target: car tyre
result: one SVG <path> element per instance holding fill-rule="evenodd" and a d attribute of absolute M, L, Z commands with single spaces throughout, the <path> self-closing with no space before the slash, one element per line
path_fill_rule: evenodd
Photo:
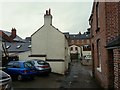
<path fill-rule="evenodd" d="M 17 81 L 21 81 L 22 79 L 22 75 L 18 75 L 17 79 L 19 80 Z"/>

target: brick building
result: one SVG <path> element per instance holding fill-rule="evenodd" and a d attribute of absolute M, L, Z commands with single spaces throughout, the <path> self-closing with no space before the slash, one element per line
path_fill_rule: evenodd
<path fill-rule="evenodd" d="M 85 57 L 87 59 L 88 58 L 89 60 L 91 56 L 91 52 L 90 39 L 90 29 L 87 30 L 87 31 L 82 34 L 81 33 L 80 31 L 78 34 L 69 34 L 69 45 L 71 57 L 71 59 L 79 59 L 83 57 Z"/>
<path fill-rule="evenodd" d="M 102 87 L 107 88 L 120 88 L 120 2 L 94 2 L 92 12 L 89 21 L 91 28 L 91 42 L 92 50 L 93 68 L 93 75 L 96 79 L 101 85 Z"/>
<path fill-rule="evenodd" d="M 14 28 L 12 28 L 11 32 L 6 31 L 4 30 L 0 30 L 0 43 L 1 47 L 0 48 L 0 52 L 1 56 L 0 61 L 2 61 L 2 66 L 6 65 L 9 61 L 13 60 L 17 60 L 22 58 L 20 57 L 25 58 L 24 57 L 29 55 L 24 54 L 27 52 L 31 50 L 31 42 L 30 38 L 31 39 L 30 37 L 26 37 L 26 39 L 23 39 L 17 35 L 17 30 Z M 24 60 L 26 59 L 22 59 Z M 22 54 L 24 55 L 21 55 Z"/>
<path fill-rule="evenodd" d="M 69 43 L 69 45 L 75 45 L 79 46 L 90 45 L 90 29 L 87 29 L 89 30 L 83 33 L 85 34 L 81 34 L 81 32 L 80 32 L 77 34 L 69 34 L 70 38 Z"/>

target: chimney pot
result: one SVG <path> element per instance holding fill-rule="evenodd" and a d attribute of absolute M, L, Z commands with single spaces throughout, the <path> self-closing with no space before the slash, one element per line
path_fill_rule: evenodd
<path fill-rule="evenodd" d="M 49 7 L 49 15 L 51 15 L 51 9 Z"/>
<path fill-rule="evenodd" d="M 48 15 L 48 10 L 46 10 L 46 15 Z"/>
<path fill-rule="evenodd" d="M 12 28 L 11 33 L 11 37 L 14 38 L 16 37 L 16 29 L 14 28 Z"/>

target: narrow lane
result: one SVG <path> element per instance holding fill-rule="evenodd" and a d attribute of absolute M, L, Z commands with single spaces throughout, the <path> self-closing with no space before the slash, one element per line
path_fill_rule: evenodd
<path fill-rule="evenodd" d="M 100 87 L 91 76 L 91 67 L 89 66 L 84 66 L 80 64 L 82 63 L 78 62 L 72 62 L 71 65 L 70 73 L 66 76 L 64 80 L 61 84 L 61 88 L 100 88 Z"/>
<path fill-rule="evenodd" d="M 13 86 L 14 90 L 18 90 L 18 89 L 22 90 L 23 89 L 28 89 L 26 88 L 30 89 L 34 89 L 45 88 L 59 88 L 61 83 L 61 82 L 64 78 L 63 77 L 65 76 L 61 75 L 52 73 L 48 76 L 37 76 L 33 79 L 35 80 L 27 80 L 21 81 L 13 80 Z"/>
<path fill-rule="evenodd" d="M 28 89 L 32 88 L 30 89 L 35 88 L 57 88 L 61 89 L 66 88 L 95 88 L 100 89 L 98 88 L 102 89 L 100 87 L 91 76 L 91 67 L 89 66 L 84 66 L 80 64 L 82 63 L 78 62 L 72 62 L 70 66 L 70 70 L 68 74 L 63 76 L 64 75 L 54 74 L 52 73 L 48 76 L 36 76 L 34 80 L 22 81 L 13 81 L 13 86 L 14 90 L 20 89 L 23 88 L 30 88 Z"/>

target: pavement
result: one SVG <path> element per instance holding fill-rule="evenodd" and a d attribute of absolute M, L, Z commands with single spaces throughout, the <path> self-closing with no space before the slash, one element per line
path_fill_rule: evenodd
<path fill-rule="evenodd" d="M 94 89 L 92 88 L 99 90 L 97 89 L 102 89 L 92 77 L 91 74 L 92 76 L 92 69 L 91 71 L 92 67 L 91 69 L 92 66 L 84 66 L 80 63 L 82 62 L 74 61 L 73 61 L 70 66 L 70 69 L 69 74 L 65 76 L 62 82 L 60 87 L 61 89 L 66 88 L 87 88 Z"/>

